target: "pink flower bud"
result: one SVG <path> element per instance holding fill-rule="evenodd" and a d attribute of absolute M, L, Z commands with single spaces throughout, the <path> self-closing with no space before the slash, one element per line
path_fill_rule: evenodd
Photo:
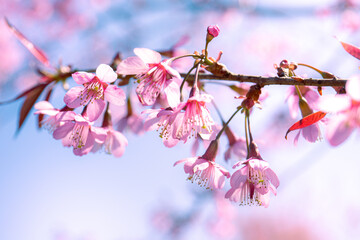
<path fill-rule="evenodd" d="M 207 32 L 207 33 L 211 35 L 213 37 L 217 37 L 219 35 L 220 31 L 219 27 L 217 26 L 219 25 L 210 25 L 209 27 L 208 25 Z"/>

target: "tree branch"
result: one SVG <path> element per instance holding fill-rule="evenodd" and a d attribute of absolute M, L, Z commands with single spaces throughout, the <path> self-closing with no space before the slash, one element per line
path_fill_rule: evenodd
<path fill-rule="evenodd" d="M 262 86 L 269 85 L 298 85 L 302 86 L 303 85 L 309 86 L 338 87 L 345 87 L 347 79 L 321 79 L 309 78 L 298 80 L 292 78 L 286 77 L 270 77 L 258 76 L 244 75 L 230 73 L 226 77 L 213 75 L 214 74 L 199 74 L 199 79 L 215 80 L 222 81 L 248 82 L 258 84 Z M 194 80 L 194 74 L 189 75 L 189 80 Z M 187 74 L 181 74 L 182 78 Z"/>

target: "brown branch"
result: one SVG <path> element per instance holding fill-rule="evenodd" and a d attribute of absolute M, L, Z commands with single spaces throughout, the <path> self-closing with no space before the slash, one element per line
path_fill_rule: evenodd
<path fill-rule="evenodd" d="M 308 78 L 300 80 L 296 80 L 292 78 L 286 77 L 269 77 L 259 76 L 243 75 L 230 73 L 226 77 L 222 76 L 216 76 L 212 74 L 200 74 L 198 79 L 216 80 L 221 81 L 244 82 L 248 82 L 258 84 L 261 86 L 270 85 L 298 85 L 332 87 L 340 86 L 341 87 L 345 87 L 347 79 L 320 79 Z M 190 75 L 188 80 L 194 80 L 194 75 Z M 181 74 L 182 78 L 187 74 Z"/>

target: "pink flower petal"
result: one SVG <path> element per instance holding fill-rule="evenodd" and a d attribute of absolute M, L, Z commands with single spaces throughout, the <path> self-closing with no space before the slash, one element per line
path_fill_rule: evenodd
<path fill-rule="evenodd" d="M 169 148 L 171 148 L 175 146 L 180 141 L 177 139 L 175 139 L 170 136 L 166 139 L 164 137 L 163 141 L 164 145 L 165 146 Z"/>
<path fill-rule="evenodd" d="M 42 110 L 50 110 L 54 109 L 53 105 L 47 101 L 41 101 L 37 103 L 34 106 L 35 109 Z"/>
<path fill-rule="evenodd" d="M 244 174 L 243 171 L 239 170 L 235 171 L 237 172 L 234 172 L 230 180 L 230 183 L 231 187 L 238 187 L 245 183 L 247 179 L 247 173 Z M 244 169 L 248 167 L 245 167 L 247 166 L 243 167 Z"/>
<path fill-rule="evenodd" d="M 305 95 L 304 97 L 305 97 L 309 105 L 309 106 L 313 108 L 315 104 L 318 100 L 320 97 L 318 93 L 310 89 Z"/>
<path fill-rule="evenodd" d="M 38 111 L 37 111 L 33 114 L 43 114 L 51 116 L 54 116 L 59 113 L 59 110 L 54 108 L 48 101 L 40 101 L 34 105 L 34 108 L 40 110 Z"/>
<path fill-rule="evenodd" d="M 308 126 L 302 129 L 302 134 L 304 138 L 305 139 L 310 142 L 314 142 L 319 139 L 320 134 L 320 130 L 318 124 L 315 124 Z"/>
<path fill-rule="evenodd" d="M 179 85 L 174 81 L 172 81 L 168 80 L 164 87 L 164 90 L 169 106 L 173 108 L 177 106 L 180 102 L 180 92 Z"/>
<path fill-rule="evenodd" d="M 111 151 L 114 156 L 117 157 L 121 157 L 123 154 L 125 150 L 125 148 L 128 144 L 128 142 L 125 136 L 121 133 L 117 131 L 113 131 L 113 140 L 112 147 Z"/>
<path fill-rule="evenodd" d="M 275 188 L 279 188 L 278 187 L 280 183 L 280 182 L 276 174 L 272 169 L 268 168 L 266 168 L 264 172 L 266 176 L 270 181 Z M 275 192 L 276 194 L 276 191 Z"/>
<path fill-rule="evenodd" d="M 75 108 L 80 107 L 83 100 L 80 98 L 82 91 L 85 88 L 81 86 L 77 86 L 79 87 L 74 87 L 72 88 L 66 93 L 64 97 L 64 101 L 68 107 L 73 108 Z M 85 102 L 84 104 L 86 104 Z"/>
<path fill-rule="evenodd" d="M 97 143 L 101 143 L 105 142 L 107 136 L 107 132 L 104 128 L 96 127 L 91 127 L 91 133 L 94 137 L 94 138 Z"/>
<path fill-rule="evenodd" d="M 87 106 L 87 111 L 86 109 L 87 116 L 90 122 L 96 121 L 99 117 L 103 111 L 105 107 L 105 101 L 98 99 L 99 100 L 94 100 L 90 102 Z"/>
<path fill-rule="evenodd" d="M 130 57 L 119 63 L 117 69 L 117 73 L 120 74 L 127 75 L 138 74 L 143 73 L 147 71 L 149 67 L 138 57 Z"/>
<path fill-rule="evenodd" d="M 295 119 L 297 117 L 299 110 L 299 100 L 298 96 L 290 95 L 292 96 L 289 96 L 288 100 L 288 104 L 291 118 Z"/>
<path fill-rule="evenodd" d="M 148 64 L 149 63 L 160 63 L 162 58 L 161 59 L 161 55 L 157 52 L 150 49 L 144 48 L 136 48 L 135 47 L 134 52 L 143 62 Z"/>
<path fill-rule="evenodd" d="M 169 61 L 164 61 L 166 62 L 162 62 L 161 64 L 170 75 L 179 80 L 179 83 L 181 83 L 181 77 L 178 71 L 177 71 L 171 67 Z"/>
<path fill-rule="evenodd" d="M 114 85 L 109 85 L 105 90 L 104 95 L 106 100 L 115 105 L 120 106 L 125 104 L 125 101 L 126 97 L 124 91 L 120 88 Z"/>
<path fill-rule="evenodd" d="M 349 96 L 353 99 L 359 102 L 360 102 L 360 79 L 357 75 L 357 77 L 353 77 L 349 79 L 346 85 L 346 91 Z"/>
<path fill-rule="evenodd" d="M 201 161 L 196 161 L 196 165 L 193 170 L 195 172 L 204 170 L 210 167 L 213 167 L 209 161 L 202 159 L 197 159 L 199 160 L 203 160 Z"/>
<path fill-rule="evenodd" d="M 91 81 L 95 76 L 96 75 L 92 73 L 82 72 L 75 72 L 77 73 L 73 73 L 72 76 L 76 83 L 81 85 Z"/>
<path fill-rule="evenodd" d="M 112 68 L 108 65 L 104 64 L 100 64 L 97 68 L 96 71 L 96 75 L 101 81 L 105 82 L 110 83 L 114 82 L 117 78 L 117 75 Z"/>
<path fill-rule="evenodd" d="M 80 148 L 73 148 L 73 153 L 78 156 L 82 156 L 89 153 L 94 145 L 95 141 L 95 137 L 90 133 L 89 133 L 86 138 L 86 142 L 84 146 Z"/>
<path fill-rule="evenodd" d="M 354 128 L 348 119 L 348 116 L 344 114 L 340 114 L 340 115 L 335 116 L 330 119 L 328 124 L 327 127 L 326 137 L 331 145 L 333 146 L 337 146 L 344 142 L 351 134 L 353 132 Z"/>
<path fill-rule="evenodd" d="M 73 121 L 75 118 L 77 114 L 75 112 L 71 111 L 64 111 L 66 112 L 61 112 L 55 116 L 56 120 L 57 121 Z"/>
<path fill-rule="evenodd" d="M 74 127 L 75 123 L 69 121 L 65 123 L 56 129 L 53 133 L 53 137 L 58 140 L 59 139 L 64 138 Z"/>

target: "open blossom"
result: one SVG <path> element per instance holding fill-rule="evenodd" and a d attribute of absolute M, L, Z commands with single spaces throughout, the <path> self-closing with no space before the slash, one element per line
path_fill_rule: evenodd
<path fill-rule="evenodd" d="M 137 56 L 127 58 L 118 65 L 117 72 L 119 74 L 131 75 L 135 74 L 139 84 L 136 90 L 136 92 L 140 101 L 143 105 L 153 105 L 161 91 L 166 95 L 169 106 L 175 107 L 180 95 L 179 88 L 180 78 L 180 74 L 170 66 L 172 60 L 162 60 L 160 53 L 146 48 L 135 48 L 134 52 Z"/>
<path fill-rule="evenodd" d="M 194 181 L 198 183 L 202 187 L 213 190 L 214 189 L 219 189 L 223 187 L 225 183 L 225 177 L 229 178 L 230 174 L 227 170 L 215 162 L 215 158 L 217 153 L 218 145 L 218 140 L 213 140 L 210 144 L 204 155 L 200 157 L 194 157 L 188 158 L 175 162 L 174 166 L 180 163 L 184 163 L 184 169 L 185 173 L 189 174 L 188 180 Z"/>
<path fill-rule="evenodd" d="M 174 122 L 177 121 L 178 114 L 184 114 L 180 112 L 183 105 L 181 105 L 180 108 L 176 108 L 174 109 L 170 108 L 162 109 L 149 109 L 142 112 L 144 114 L 148 114 L 148 115 L 144 123 L 144 129 L 147 131 L 152 130 L 156 130 L 159 132 L 159 136 L 162 138 L 163 142 L 166 147 L 173 147 L 180 141 L 172 136 L 174 136 L 173 132 L 177 132 L 176 131 Z"/>
<path fill-rule="evenodd" d="M 205 187 L 207 189 L 219 189 L 223 187 L 225 183 L 225 177 L 229 178 L 230 174 L 227 170 L 218 164 L 213 161 L 205 159 L 201 157 L 190 157 L 192 158 L 187 158 L 176 162 L 174 165 L 175 166 L 180 163 L 184 162 L 184 169 L 185 173 L 189 174 L 188 180 L 194 181 L 198 183 L 201 187 Z"/>
<path fill-rule="evenodd" d="M 325 96 L 319 99 L 318 108 L 322 111 L 336 114 L 329 119 L 327 125 L 326 137 L 332 146 L 336 146 L 344 142 L 351 134 L 355 129 L 360 127 L 360 77 L 356 76 L 349 79 L 346 85 L 346 94 L 338 94 L 334 96 Z"/>
<path fill-rule="evenodd" d="M 53 133 L 53 137 L 56 139 L 62 139 L 63 145 L 66 146 L 72 146 L 74 154 L 81 156 L 86 154 L 90 152 L 96 142 L 98 143 L 102 143 L 105 141 L 107 134 L 105 130 L 101 128 L 97 127 L 93 127 L 91 122 L 86 118 L 71 111 L 70 111 L 57 115 L 57 117 L 62 123 Z"/>
<path fill-rule="evenodd" d="M 144 124 L 145 130 L 152 130 L 156 129 L 160 132 L 160 136 L 163 140 L 166 147 L 172 147 L 176 145 L 179 140 L 186 141 L 193 136 L 195 137 L 199 134 L 208 139 L 213 130 L 215 123 L 211 117 L 209 112 L 205 105 L 206 103 L 211 101 L 212 97 L 207 94 L 199 94 L 197 91 L 193 96 L 189 98 L 187 102 L 179 103 L 175 108 L 157 109 L 150 109 L 143 112 L 145 114 L 149 114 Z"/>
<path fill-rule="evenodd" d="M 211 116 L 209 111 L 205 104 L 211 102 L 213 97 L 207 94 L 200 94 L 198 89 L 196 88 L 195 92 L 192 97 L 189 98 L 182 108 L 185 109 L 184 114 L 179 115 L 175 123 L 175 127 L 176 131 L 173 132 L 173 137 L 182 140 L 186 143 L 187 139 L 195 136 L 204 134 L 212 134 L 212 128 L 215 124 Z"/>
<path fill-rule="evenodd" d="M 231 201 L 240 203 L 240 205 L 256 205 L 268 207 L 270 198 L 270 191 L 276 196 L 276 189 L 279 185 L 279 181 L 277 176 L 269 167 L 269 163 L 263 160 L 251 157 L 244 162 L 238 162 L 232 167 L 235 168 L 243 164 L 245 165 L 240 169 L 233 173 L 230 180 L 231 189 L 225 194 L 225 198 L 227 198 Z"/>
<path fill-rule="evenodd" d="M 104 64 L 100 64 L 96 70 L 96 75 L 92 73 L 82 72 L 77 72 L 71 75 L 77 84 L 85 85 L 71 88 L 65 95 L 64 100 L 68 107 L 72 108 L 76 108 L 82 106 L 87 106 L 87 115 L 90 121 L 95 121 L 100 115 L 103 111 L 105 107 L 105 100 L 111 103 L 119 106 L 125 104 L 125 95 L 122 89 L 114 85 L 108 85 L 117 79 L 117 75 L 110 66 Z"/>

